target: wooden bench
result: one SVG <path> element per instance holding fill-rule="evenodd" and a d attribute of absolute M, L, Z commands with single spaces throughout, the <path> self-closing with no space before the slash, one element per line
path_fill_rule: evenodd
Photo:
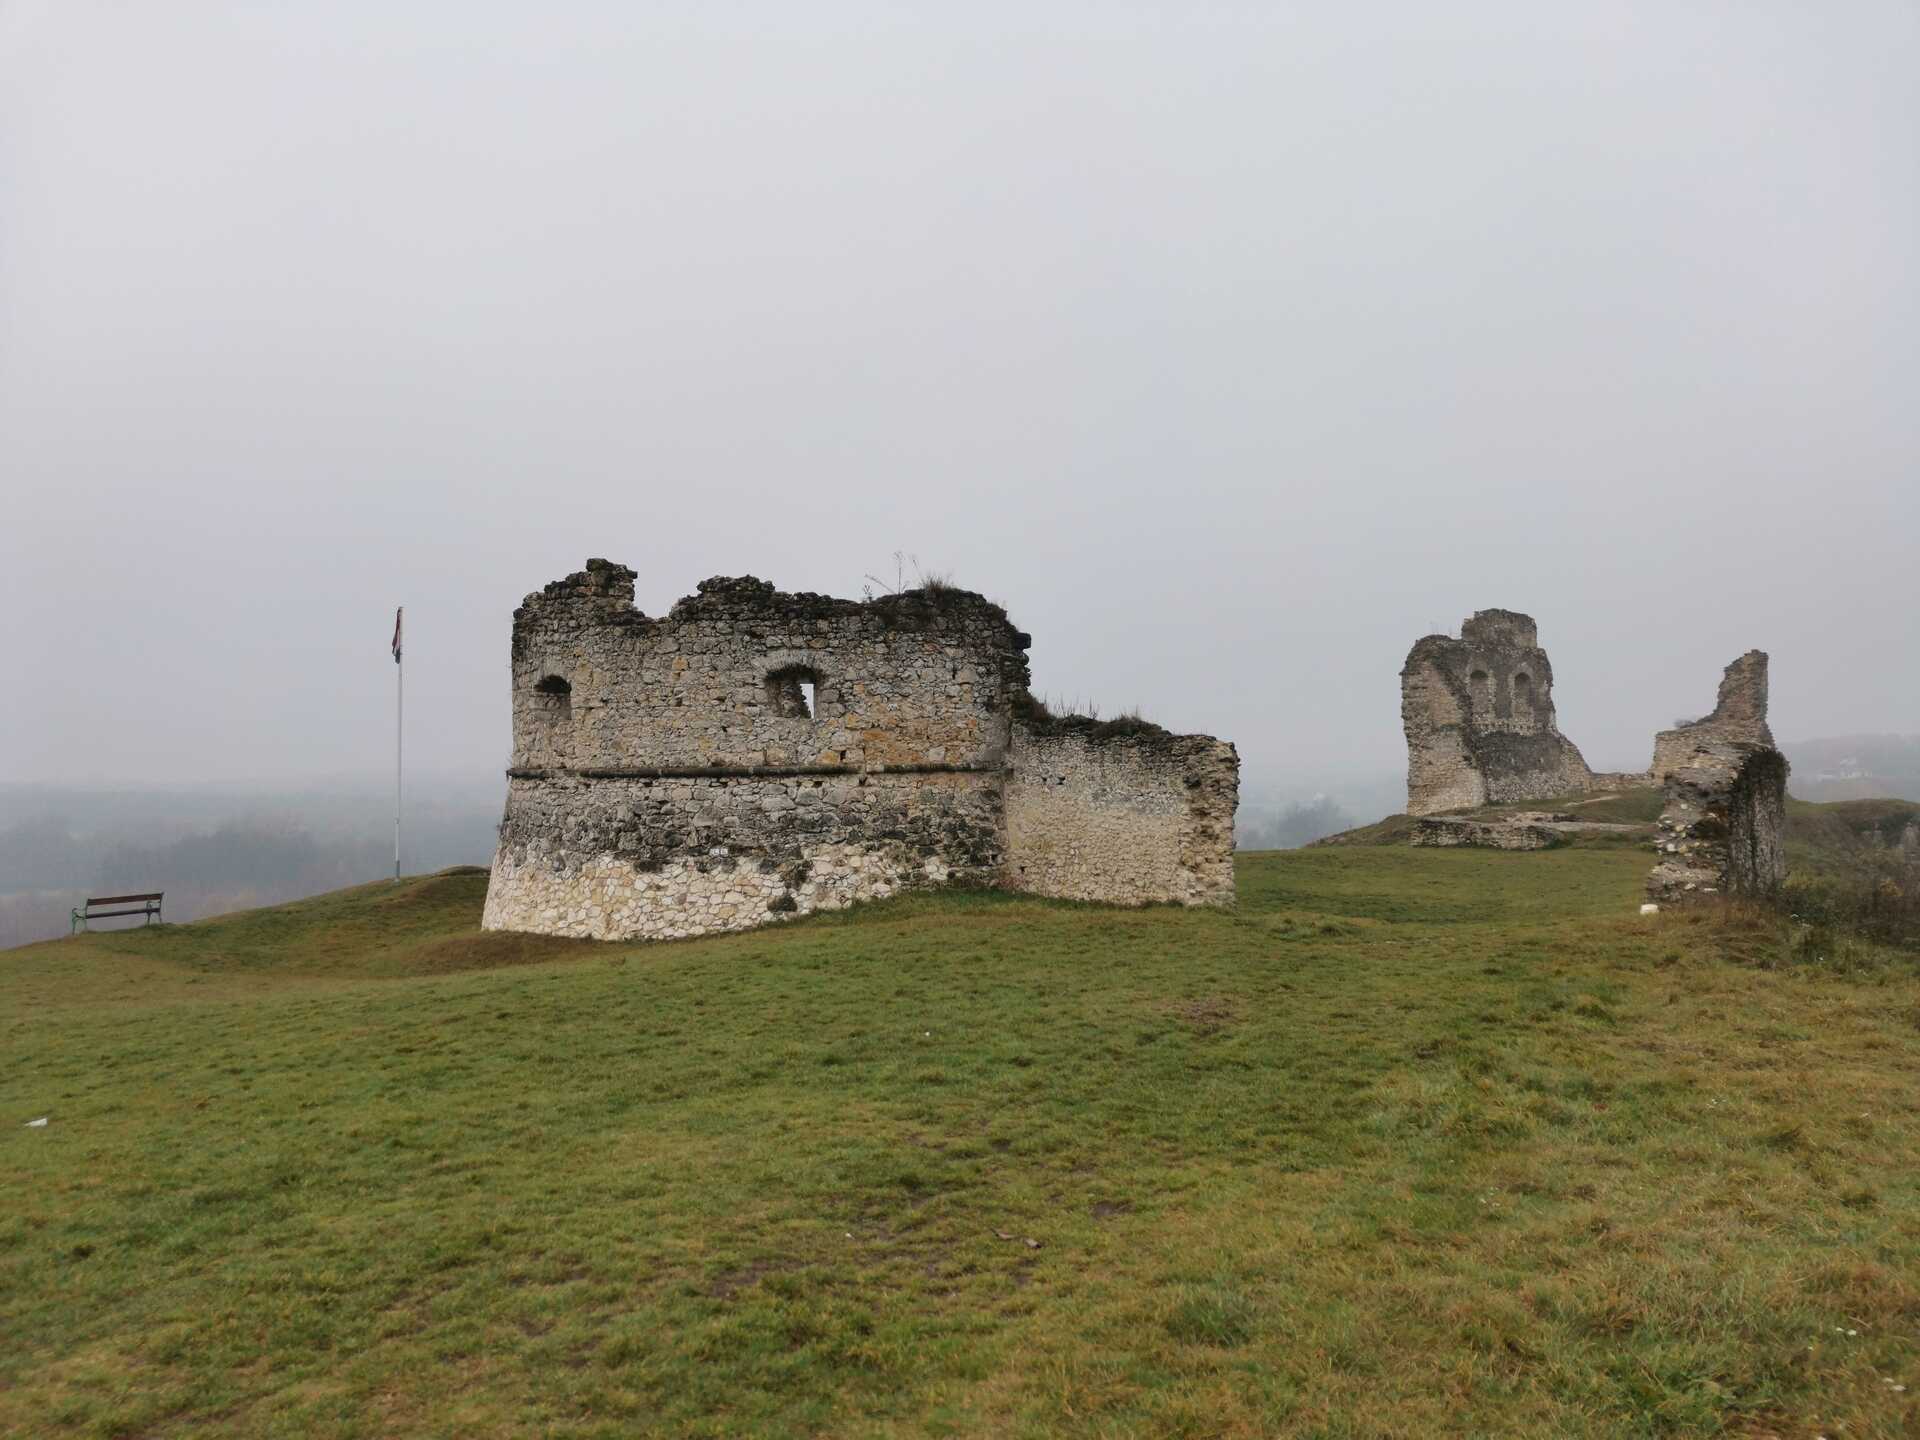
<path fill-rule="evenodd" d="M 71 933 L 85 932 L 89 920 L 120 916 L 141 915 L 146 917 L 143 924 L 161 919 L 161 904 L 164 892 L 88 898 L 82 907 L 71 910 Z M 125 908 L 95 908 L 118 906 Z"/>

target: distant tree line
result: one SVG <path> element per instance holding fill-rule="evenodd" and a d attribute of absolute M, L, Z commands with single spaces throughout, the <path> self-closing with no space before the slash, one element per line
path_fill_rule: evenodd
<path fill-rule="evenodd" d="M 1245 850 L 1288 849 L 1301 847 L 1325 836 L 1353 828 L 1361 822 L 1329 796 L 1318 795 L 1308 800 L 1296 801 L 1283 807 L 1243 810 L 1236 828 L 1236 848 Z"/>
<path fill-rule="evenodd" d="M 40 791 L 0 795 L 0 801 L 31 802 L 36 812 L 0 827 L 0 948 L 67 934 L 70 910 L 90 895 L 164 890 L 166 920 L 180 921 L 290 900 L 392 874 L 391 800 L 375 793 L 342 791 L 271 795 L 192 791 L 111 793 Z M 404 863 L 410 873 L 490 860 L 500 804 L 492 786 L 425 786 L 410 804 Z"/>

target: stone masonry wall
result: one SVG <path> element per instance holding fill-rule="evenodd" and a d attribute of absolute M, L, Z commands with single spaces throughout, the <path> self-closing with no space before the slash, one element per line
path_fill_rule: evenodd
<path fill-rule="evenodd" d="M 1767 722 L 1767 656 L 1756 649 L 1727 666 L 1714 712 L 1703 720 L 1662 732 L 1656 737 L 1655 770 L 1665 788 L 1665 802 L 1656 841 L 1661 858 L 1647 879 L 1648 896 L 1657 903 L 1719 895 L 1757 895 L 1774 891 L 1785 878 L 1784 826 L 1788 761 L 1774 746 Z"/>
<path fill-rule="evenodd" d="M 669 938 L 740 928 L 924 885 L 1010 883 L 1007 795 L 1014 711 L 1030 712 L 1026 648 L 1031 641 L 983 596 L 942 587 L 860 602 L 781 592 L 754 578 L 708 580 L 659 620 L 634 608 L 633 571 L 600 560 L 528 597 L 514 615 L 511 663 L 514 746 L 508 797 L 486 903 L 484 927 L 605 938 Z M 1168 860 L 1158 869 L 1139 858 L 1104 898 L 1146 900 L 1216 892 L 1219 864 L 1193 823 L 1163 831 Z M 1150 766 L 1134 766 L 1140 818 L 1159 813 L 1166 780 Z M 1229 897 L 1232 796 L 1225 830 Z M 1181 879 L 1186 864 L 1205 878 Z"/>
<path fill-rule="evenodd" d="M 916 591 L 865 602 L 781 593 L 753 578 L 707 580 L 659 621 L 633 608 L 633 571 L 596 560 L 585 571 L 529 597 L 515 613 L 512 656 L 515 768 L 635 768 L 843 766 L 852 769 L 904 765 L 994 766 L 1006 740 L 1008 701 L 1027 684 L 1026 643 L 999 607 L 965 590 Z M 807 683 L 816 687 L 811 715 L 796 710 L 797 691 Z"/>
<path fill-rule="evenodd" d="M 482 927 L 599 938 L 670 938 L 751 927 L 775 917 L 884 898 L 904 888 L 962 880 L 986 884 L 997 875 L 1001 858 L 996 787 L 966 773 L 893 774 L 766 777 L 584 778 L 576 775 L 510 779 L 507 822 L 493 868 Z"/>
<path fill-rule="evenodd" d="M 1768 698 L 1768 658 L 1764 651 L 1752 650 L 1727 665 L 1720 683 L 1714 711 L 1704 718 L 1656 734 L 1652 775 L 1655 783 L 1663 783 L 1669 773 L 1687 763 L 1701 737 L 1747 741 L 1770 749 L 1775 745 L 1767 720 Z"/>
<path fill-rule="evenodd" d="M 1233 745 L 1204 736 L 1173 736 L 1152 727 L 1016 724 L 1006 783 L 1007 856 L 1004 883 L 1009 888 L 1053 897 L 1124 903 L 1159 901 L 1211 905 L 1234 904 L 1233 825 L 1238 789 L 1238 757 Z"/>
<path fill-rule="evenodd" d="M 1554 829 L 1523 813 L 1494 820 L 1477 820 L 1463 817 L 1439 816 L 1422 817 L 1415 824 L 1410 842 L 1415 847 L 1446 848 L 1482 848 L 1521 851 L 1550 849 L 1565 843 L 1565 838 Z M 1548 815 L 1547 820 L 1564 818 Z"/>
<path fill-rule="evenodd" d="M 1522 613 L 1496 609 L 1477 612 L 1462 624 L 1460 638 L 1432 634 L 1415 643 L 1402 670 L 1403 726 L 1409 748 L 1407 812 L 1415 816 L 1580 793 L 1595 788 L 1595 778 L 1575 745 L 1558 731 L 1552 695 L 1552 668 L 1545 651 L 1538 645 L 1535 621 Z"/>

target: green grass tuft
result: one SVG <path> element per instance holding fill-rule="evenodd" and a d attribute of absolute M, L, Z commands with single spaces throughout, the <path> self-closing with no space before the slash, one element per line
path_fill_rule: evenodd
<path fill-rule="evenodd" d="M 1253 1338 L 1257 1311 L 1246 1295 L 1224 1283 L 1184 1287 L 1166 1323 L 1167 1333 L 1182 1341 L 1225 1348 L 1241 1347 Z"/>

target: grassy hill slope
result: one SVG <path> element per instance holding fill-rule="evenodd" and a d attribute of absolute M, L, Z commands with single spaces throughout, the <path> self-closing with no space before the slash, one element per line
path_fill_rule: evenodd
<path fill-rule="evenodd" d="M 1581 820 L 1642 826 L 1651 827 L 1659 818 L 1663 801 L 1662 793 L 1657 787 L 1644 787 L 1592 796 L 1574 795 L 1552 800 L 1486 806 L 1474 811 L 1448 812 L 1487 817 L 1534 811 L 1566 812 Z M 1373 823 L 1333 834 L 1310 843 L 1319 847 L 1372 846 L 1408 844 L 1414 832 L 1415 818 L 1405 814 L 1393 814 Z M 1591 835 L 1580 837 L 1575 843 L 1587 845 L 1611 845 L 1620 843 L 1621 837 Z"/>
<path fill-rule="evenodd" d="M 1579 847 L 1531 855 L 1361 847 L 1242 856 L 1238 912 L 1120 911 L 986 895 L 923 896 L 745 935 L 646 948 L 478 936 L 479 876 L 450 873 L 187 926 L 45 944 L 0 957 L 0 1433 L 60 1435 L 1430 1435 L 1896 1434 L 1913 1423 L 1920 1278 L 1920 982 L 1901 960 L 1846 973 L 1783 963 L 1769 933 L 1697 915 L 1633 916 L 1646 856 Z"/>
<path fill-rule="evenodd" d="M 1899 846 L 1907 833 L 1920 825 L 1920 803 L 1891 797 L 1815 803 L 1788 798 L 1787 834 L 1790 863 L 1820 870 L 1844 865 L 1863 847 L 1882 850 Z"/>
<path fill-rule="evenodd" d="M 1788 797 L 1786 830 L 1790 862 L 1815 871 L 1850 867 L 1860 846 L 1898 846 L 1909 827 L 1920 824 L 1920 802 L 1884 798 L 1812 803 Z M 1663 810 L 1663 792 L 1655 786 L 1605 794 L 1494 806 L 1458 814 L 1497 816 L 1523 811 L 1560 811 L 1581 819 L 1652 827 Z M 1389 845 L 1407 843 L 1413 831 L 1413 817 L 1401 814 L 1314 841 L 1314 846 Z M 1604 844 L 1609 841 L 1589 838 L 1575 843 Z"/>

